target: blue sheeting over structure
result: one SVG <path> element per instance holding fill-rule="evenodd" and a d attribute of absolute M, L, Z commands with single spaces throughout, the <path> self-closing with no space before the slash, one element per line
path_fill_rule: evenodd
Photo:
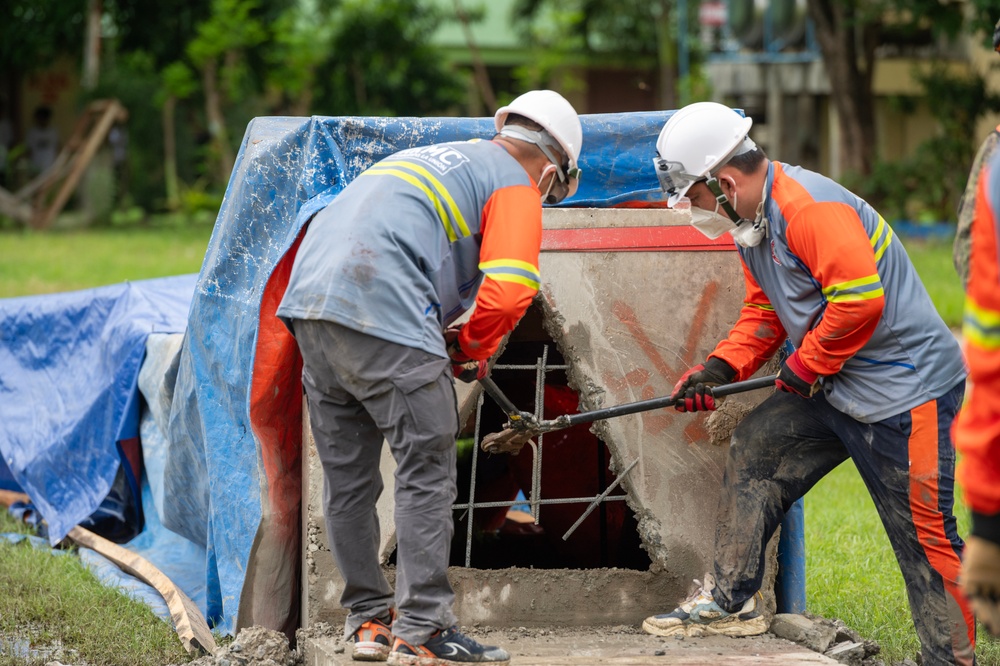
<path fill-rule="evenodd" d="M 292 251 L 307 221 L 357 175 L 374 162 L 400 149 L 446 141 L 493 137 L 493 119 L 430 118 L 313 118 L 257 118 L 248 127 L 193 295 L 184 343 L 169 373 L 169 407 L 159 421 L 164 437 L 162 484 L 153 490 L 162 507 L 162 524 L 193 543 L 198 554 L 196 577 L 206 584 L 204 612 L 224 634 L 254 623 L 288 632 L 297 626 L 298 600 L 301 398 L 298 358 L 293 342 L 273 313 L 286 284 Z M 128 285 L 88 296 L 87 308 L 74 296 L 0 301 L 3 341 L 0 351 L 0 422 L 0 448 L 18 480 L 48 520 L 53 537 L 59 537 L 88 515 L 108 490 L 118 461 L 103 444 L 94 452 L 95 436 L 113 445 L 127 423 L 135 424 L 126 407 L 136 401 L 136 378 L 144 334 L 180 330 L 176 317 L 183 307 L 175 293 L 158 292 L 151 281 L 146 289 Z M 580 164 L 585 173 L 577 194 L 562 206 L 603 207 L 662 199 L 652 165 L 656 136 L 671 112 L 582 115 L 584 141 Z M 114 316 L 135 307 L 140 300 L 149 308 L 149 317 L 132 317 L 126 326 Z M 34 419 L 49 410 L 41 436 Z M 35 340 L 44 340 L 45 353 L 37 351 Z"/>
<path fill-rule="evenodd" d="M 138 437 L 139 416 L 136 383 L 148 333 L 184 331 L 195 275 L 120 284 L 77 292 L 0 300 L 0 453 L 16 486 L 31 497 L 33 504 L 47 521 L 50 542 L 55 544 L 75 525 L 86 522 L 108 497 L 123 458 L 118 443 Z"/>

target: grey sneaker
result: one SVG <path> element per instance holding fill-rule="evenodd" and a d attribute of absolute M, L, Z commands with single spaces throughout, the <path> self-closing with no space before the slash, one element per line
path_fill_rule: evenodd
<path fill-rule="evenodd" d="M 659 636 L 670 636 L 674 635 L 697 636 L 717 634 L 733 637 L 741 637 L 758 635 L 768 631 L 768 622 L 760 611 L 763 599 L 759 591 L 746 601 L 739 611 L 731 613 L 721 608 L 715 601 L 712 594 L 715 585 L 714 576 L 707 572 L 703 584 L 696 580 L 697 590 L 672 612 L 649 617 L 643 622 L 642 629 L 648 633 Z"/>

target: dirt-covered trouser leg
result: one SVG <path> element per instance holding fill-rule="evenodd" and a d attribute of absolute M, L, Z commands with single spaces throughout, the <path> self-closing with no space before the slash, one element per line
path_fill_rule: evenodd
<path fill-rule="evenodd" d="M 454 594 L 446 575 L 453 529 L 451 508 L 456 496 L 455 470 L 457 419 L 454 387 L 448 360 L 419 350 L 374 338 L 331 323 L 297 320 L 293 325 L 304 363 L 303 378 L 309 405 L 310 420 L 324 472 L 324 501 L 329 544 L 346 585 L 340 602 L 351 611 L 345 625 L 345 637 L 353 633 L 360 625 L 392 604 L 393 594 L 378 562 L 379 525 L 375 505 L 383 487 L 378 465 L 384 436 L 397 464 L 395 479 L 395 520 L 397 540 L 397 579 L 395 599 L 399 615 L 393 627 L 394 634 L 414 644 L 421 644 L 437 629 L 455 624 L 453 609 Z"/>
<path fill-rule="evenodd" d="M 716 601 L 726 608 L 737 608 L 762 584 L 764 548 L 789 506 L 848 454 L 853 459 L 884 523 L 905 580 L 914 623 L 922 646 L 923 664 L 973 664 L 974 630 L 972 615 L 956 587 L 962 543 L 956 532 L 953 511 L 954 451 L 948 434 L 965 386 L 960 383 L 945 395 L 906 412 L 872 424 L 863 424 L 831 407 L 821 394 L 808 401 L 790 394 L 776 393 L 746 418 L 735 431 L 726 470 L 716 543 Z"/>

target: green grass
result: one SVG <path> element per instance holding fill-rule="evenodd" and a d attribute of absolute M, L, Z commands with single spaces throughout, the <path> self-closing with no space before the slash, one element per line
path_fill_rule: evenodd
<path fill-rule="evenodd" d="M 170 623 L 159 618 L 143 603 L 102 585 L 73 554 L 57 555 L 48 550 L 37 549 L 26 542 L 15 544 L 0 540 L 0 666 L 28 665 L 40 666 L 56 658 L 69 663 L 86 663 L 92 666 L 116 666 L 121 664 L 159 666 L 190 661 Z M 0 532 L 25 532 L 24 528 L 4 511 L 0 511 Z M 49 650 L 57 645 L 72 650 L 69 654 L 53 654 Z"/>
<path fill-rule="evenodd" d="M 211 232 L 209 225 L 55 232 L 0 232 L 0 298 L 70 291 L 134 280 L 199 272 Z"/>
<path fill-rule="evenodd" d="M 805 497 L 807 610 L 825 617 L 839 618 L 866 637 L 878 642 L 882 648 L 881 658 L 888 664 L 907 658 L 914 659 L 920 647 L 913 627 L 904 584 L 894 555 L 873 503 L 853 463 L 849 460 L 819 482 Z M 977 655 L 979 666 L 1000 666 L 1000 640 L 991 638 L 980 628 L 978 635 Z M 956 510 L 960 534 L 968 534 L 968 509 L 959 501 Z"/>
<path fill-rule="evenodd" d="M 943 320 L 950 327 L 960 329 L 963 316 L 964 294 L 960 280 L 955 270 L 952 259 L 952 240 L 913 240 L 904 238 L 903 243 L 929 294 Z"/>

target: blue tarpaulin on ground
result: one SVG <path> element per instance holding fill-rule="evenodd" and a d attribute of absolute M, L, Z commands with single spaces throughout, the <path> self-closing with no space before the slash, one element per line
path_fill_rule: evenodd
<path fill-rule="evenodd" d="M 114 483 L 123 459 L 118 443 L 138 437 L 139 412 L 136 385 L 146 337 L 150 332 L 175 332 L 185 330 L 195 275 L 132 282 L 69 293 L 0 300 L 0 450 L 10 478 L 29 497 L 47 523 L 51 543 L 56 543 L 75 525 L 86 522 L 105 500 Z"/>
<path fill-rule="evenodd" d="M 139 427 L 128 405 L 138 404 L 136 382 L 146 334 L 187 329 L 183 344 L 169 373 L 169 404 L 159 420 L 164 442 L 161 479 L 150 495 L 162 503 L 162 525 L 188 540 L 198 554 L 194 575 L 209 586 L 209 615 L 224 634 L 251 623 L 287 631 L 297 625 L 298 601 L 301 391 L 295 345 L 273 313 L 283 292 L 294 247 L 307 220 L 370 164 L 400 149 L 446 141 L 493 136 L 492 118 L 257 118 L 248 127 L 188 310 L 178 292 L 191 285 L 191 278 L 123 285 L 77 294 L 0 301 L 0 450 L 18 482 L 37 504 L 56 539 L 92 512 L 109 488 L 119 460 L 111 452 L 126 423 Z M 577 195 L 562 205 L 596 207 L 658 201 L 661 197 L 651 162 L 657 135 L 670 112 L 582 115 L 584 141 L 580 164 L 585 173 Z"/>

